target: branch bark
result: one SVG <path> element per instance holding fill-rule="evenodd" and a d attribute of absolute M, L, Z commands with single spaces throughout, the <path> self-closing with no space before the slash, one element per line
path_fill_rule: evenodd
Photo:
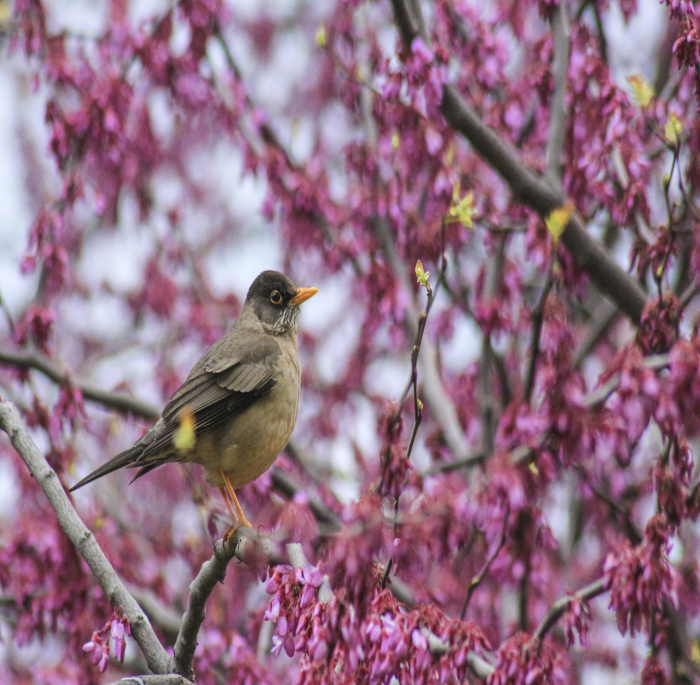
<path fill-rule="evenodd" d="M 155 420 L 160 417 L 160 411 L 151 405 L 138 399 L 124 394 L 102 390 L 90 385 L 72 381 L 67 371 L 63 371 L 44 356 L 31 352 L 11 352 L 0 350 L 0 365 L 6 365 L 24 369 L 34 369 L 59 385 L 68 382 L 79 389 L 84 399 L 118 411 L 129 413 L 140 418 Z"/>
<path fill-rule="evenodd" d="M 604 579 L 600 578 L 572 595 L 566 595 L 555 602 L 541 622 L 533 634 L 533 640 L 541 640 L 565 612 L 568 608 L 572 600 L 587 601 L 601 594 L 606 591 Z"/>
<path fill-rule="evenodd" d="M 173 671 L 171 659 L 157 638 L 144 612 L 120 580 L 89 529 L 84 524 L 73 507 L 55 472 L 49 465 L 29 434 L 15 406 L 9 402 L 0 402 L 0 428 L 7 433 L 15 449 L 24 461 L 32 475 L 43 490 L 56 513 L 61 527 L 88 565 L 94 576 L 115 608 L 121 605 L 129 618 L 132 634 L 145 656 L 148 666 L 155 674 L 167 674 Z"/>
<path fill-rule="evenodd" d="M 191 681 L 179 675 L 172 674 L 166 675 L 131 676 L 109 684 L 110 685 L 192 685 Z"/>
<path fill-rule="evenodd" d="M 276 544 L 268 538 L 264 538 L 249 529 L 241 527 L 227 544 L 222 539 L 216 542 L 212 557 L 202 565 L 201 570 L 189 586 L 190 594 L 188 607 L 183 616 L 181 627 L 174 648 L 175 672 L 189 679 L 193 679 L 192 663 L 196 647 L 199 630 L 204 620 L 206 602 L 217 583 L 224 581 L 229 562 L 235 557 L 240 561 L 250 563 L 264 557 L 271 564 L 279 563 L 283 558 Z"/>

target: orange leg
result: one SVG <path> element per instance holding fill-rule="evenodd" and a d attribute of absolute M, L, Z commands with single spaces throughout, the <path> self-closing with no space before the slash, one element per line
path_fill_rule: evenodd
<path fill-rule="evenodd" d="M 232 522 L 234 526 L 237 524 L 237 519 L 233 509 L 231 505 L 230 499 L 227 494 L 227 491 L 223 487 L 219 487 L 220 492 L 228 510 L 231 517 Z"/>
<path fill-rule="evenodd" d="M 237 525 L 244 526 L 252 529 L 252 525 L 247 519 L 238 501 L 233 487 L 229 479 L 225 473 L 222 471 L 220 472 L 226 486 L 226 490 L 236 510 Z M 230 511 L 230 505 L 227 500 L 227 505 Z"/>

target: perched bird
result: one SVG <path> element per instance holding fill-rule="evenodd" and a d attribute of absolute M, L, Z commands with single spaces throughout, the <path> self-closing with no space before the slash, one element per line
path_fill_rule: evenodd
<path fill-rule="evenodd" d="M 240 525 L 250 527 L 233 490 L 256 479 L 269 468 L 290 439 L 297 417 L 300 394 L 301 370 L 296 341 L 300 305 L 319 291 L 314 287 L 296 287 L 289 278 L 275 271 L 264 271 L 251 284 L 240 316 L 230 331 L 212 345 L 195 365 L 184 382 L 167 403 L 157 424 L 133 445 L 88 475 L 73 487 L 72 491 L 120 468 L 140 468 L 134 480 L 164 463 L 183 462 L 200 464 L 205 468 L 207 481 L 220 490 L 234 524 L 229 534 Z"/>

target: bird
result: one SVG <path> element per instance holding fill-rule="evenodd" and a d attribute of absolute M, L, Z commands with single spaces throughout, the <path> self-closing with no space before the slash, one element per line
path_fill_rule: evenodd
<path fill-rule="evenodd" d="M 241 526 L 252 528 L 237 499 L 235 490 L 256 479 L 270 467 L 289 441 L 297 419 L 301 385 L 301 366 L 296 344 L 300 305 L 318 292 L 317 287 L 298 287 L 283 273 L 268 270 L 259 274 L 250 287 L 241 314 L 230 330 L 212 345 L 193 367 L 186 379 L 168 401 L 158 422 L 132 446 L 97 468 L 71 488 L 71 492 L 121 468 L 139 468 L 134 481 L 162 464 L 180 462 L 199 464 L 205 468 L 207 483 L 219 489 L 234 524 L 227 532 L 227 539 Z"/>

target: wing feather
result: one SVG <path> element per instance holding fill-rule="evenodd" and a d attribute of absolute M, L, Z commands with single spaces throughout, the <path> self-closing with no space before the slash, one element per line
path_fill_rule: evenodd
<path fill-rule="evenodd" d="M 135 479 L 163 463 L 186 460 L 186 454 L 180 454 L 174 449 L 173 440 L 180 428 L 183 417 L 187 414 L 192 417 L 195 436 L 244 411 L 273 388 L 276 382 L 274 375 L 276 364 L 281 351 L 276 339 L 261 333 L 253 334 L 235 327 L 228 334 L 215 343 L 193 368 L 186 380 L 174 394 L 166 406 L 158 423 L 135 444 L 94 471 L 72 488 L 74 490 L 102 476 L 124 467 L 140 467 Z"/>

